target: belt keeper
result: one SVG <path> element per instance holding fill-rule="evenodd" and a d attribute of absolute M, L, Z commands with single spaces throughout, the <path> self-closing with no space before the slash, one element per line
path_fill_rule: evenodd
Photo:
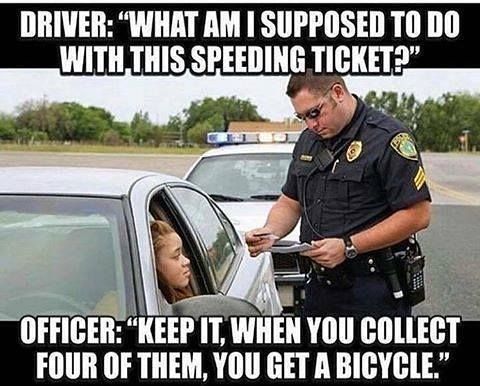
<path fill-rule="evenodd" d="M 379 271 L 379 269 L 374 257 L 375 256 L 368 256 L 367 259 L 367 263 L 369 268 L 370 273 L 378 273 Z"/>
<path fill-rule="evenodd" d="M 376 274 L 381 272 L 378 265 L 376 260 L 377 256 L 369 254 L 367 255 L 359 255 L 356 259 L 351 261 L 350 266 L 351 270 L 354 275 L 361 276 L 366 276 L 372 274 Z"/>

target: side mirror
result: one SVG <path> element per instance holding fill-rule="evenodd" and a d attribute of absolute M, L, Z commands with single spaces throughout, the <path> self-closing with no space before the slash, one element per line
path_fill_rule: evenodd
<path fill-rule="evenodd" d="M 252 304 L 242 299 L 234 298 L 221 295 L 201 295 L 188 298 L 175 303 L 172 306 L 172 311 L 173 315 L 182 316 L 190 316 L 196 319 L 202 316 L 222 316 L 225 318 L 232 316 L 261 316 L 261 312 Z"/>

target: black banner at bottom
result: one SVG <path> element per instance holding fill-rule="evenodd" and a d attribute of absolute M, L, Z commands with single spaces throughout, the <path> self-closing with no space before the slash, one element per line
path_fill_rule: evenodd
<path fill-rule="evenodd" d="M 21 322 L 0 322 L 3 351 L 2 377 L 18 384 L 57 383 L 129 383 L 148 382 L 205 384 L 233 382 L 271 383 L 276 382 L 302 383 L 309 382 L 336 383 L 394 382 L 404 384 L 427 382 L 447 384 L 476 375 L 475 349 L 480 336 L 480 321 L 461 322 L 459 317 L 422 317 L 406 320 L 398 318 L 365 318 L 360 321 L 350 318 L 236 317 L 224 322 L 221 317 L 208 317 L 195 322 L 192 318 L 162 317 L 139 317 L 120 322 L 108 317 L 24 317 Z"/>

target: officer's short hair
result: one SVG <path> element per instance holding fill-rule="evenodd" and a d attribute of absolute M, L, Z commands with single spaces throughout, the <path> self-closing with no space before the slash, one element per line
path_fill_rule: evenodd
<path fill-rule="evenodd" d="M 308 69 L 303 73 L 294 74 L 290 77 L 286 93 L 290 98 L 294 98 L 301 90 L 305 89 L 312 93 L 312 94 L 319 95 L 325 94 L 333 84 L 338 83 L 348 92 L 345 83 L 342 77 L 338 75 L 332 75 L 314 74 L 312 69 Z"/>

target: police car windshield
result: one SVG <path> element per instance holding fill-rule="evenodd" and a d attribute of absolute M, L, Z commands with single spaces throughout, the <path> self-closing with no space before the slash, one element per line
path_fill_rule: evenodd
<path fill-rule="evenodd" d="M 202 159 L 188 177 L 188 180 L 196 184 L 215 198 L 221 195 L 222 201 L 272 201 L 276 200 L 281 193 L 281 188 L 285 181 L 291 157 L 291 153 L 264 153 L 260 154 L 239 154 L 210 157 Z M 227 198 L 232 196 L 231 200 Z"/>

